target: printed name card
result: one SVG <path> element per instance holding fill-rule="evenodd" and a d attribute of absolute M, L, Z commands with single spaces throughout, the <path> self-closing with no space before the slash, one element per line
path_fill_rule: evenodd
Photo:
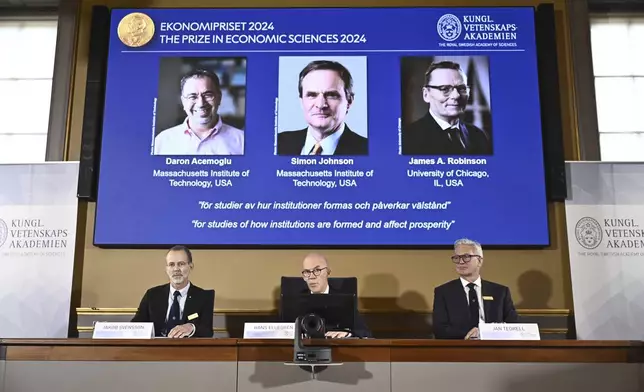
<path fill-rule="evenodd" d="M 249 322 L 244 324 L 244 339 L 294 339 L 295 335 L 294 336 L 295 323 L 251 323 Z"/>
<path fill-rule="evenodd" d="M 479 324 L 479 336 L 480 340 L 540 340 L 540 334 L 538 325 L 534 323 L 517 324 L 519 323 L 499 324 L 494 323 L 490 324 Z"/>
<path fill-rule="evenodd" d="M 154 338 L 154 324 L 151 322 L 136 323 L 126 322 L 96 322 L 94 326 L 93 339 L 149 339 Z"/>

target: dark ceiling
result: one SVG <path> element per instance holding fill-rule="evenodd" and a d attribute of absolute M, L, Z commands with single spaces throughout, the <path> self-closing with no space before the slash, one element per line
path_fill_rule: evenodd
<path fill-rule="evenodd" d="M 637 11 L 644 12 L 644 0 L 571 0 L 574 1 L 587 1 L 591 11 L 596 11 L 617 12 L 622 11 L 629 12 Z M 2 15 L 2 11 L 8 9 L 13 10 L 28 11 L 30 9 L 45 9 L 58 7 L 61 2 L 67 0 L 0 0 L 0 18 Z"/>

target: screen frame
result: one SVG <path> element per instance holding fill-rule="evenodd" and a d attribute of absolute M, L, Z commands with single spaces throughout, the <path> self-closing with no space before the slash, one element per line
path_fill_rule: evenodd
<path fill-rule="evenodd" d="M 250 9 L 254 10 L 307 9 L 434 9 L 438 8 L 461 9 L 475 8 L 480 9 L 532 9 L 533 29 L 536 59 L 547 55 L 538 40 L 544 35 L 539 30 L 537 15 L 541 6 L 550 4 L 544 4 L 509 6 L 418 6 L 408 5 L 386 6 L 330 6 L 326 7 L 314 6 L 307 6 L 289 7 L 285 6 L 244 8 L 234 7 L 169 7 L 162 10 L 213 10 L 220 9 L 244 11 Z M 360 244 L 212 244 L 196 244 L 184 243 L 183 245 L 192 249 L 237 250 L 280 249 L 288 249 L 297 250 L 314 248 L 328 250 L 338 249 L 355 250 L 381 249 L 386 250 L 439 250 L 452 249 L 454 244 L 415 244 L 411 245 L 389 244 L 368 245 Z M 550 212 L 551 201 L 549 197 L 548 170 L 549 155 L 547 145 L 543 141 L 541 151 L 543 157 L 542 162 L 544 175 L 543 179 L 544 183 L 543 192 L 547 240 L 545 244 L 499 244 L 487 243 L 483 244 L 486 249 L 497 250 L 535 250 L 549 248 L 553 243 L 553 234 L 557 231 L 552 226 L 554 219 Z M 97 191 L 92 232 L 92 245 L 102 249 L 167 249 L 177 244 L 114 244 L 96 243 L 96 219 L 100 198 Z M 544 103 L 551 99 L 552 94 L 548 93 L 541 61 L 537 60 L 537 76 L 539 92 L 539 113 L 541 120 L 541 136 L 544 141 L 547 134 L 545 118 L 548 114 L 543 111 Z M 144 8 L 98 6 L 109 10 L 108 33 L 111 29 L 112 10 L 123 10 L 142 11 L 159 8 L 150 7 Z M 101 135 L 97 143 L 99 152 L 103 136 L 101 131 Z M 102 84 L 107 87 L 106 72 Z M 99 173 L 102 161 L 97 164 Z M 97 184 L 100 188 L 100 179 L 96 178 Z M 112 44 L 111 34 L 108 47 Z M 101 108 L 101 115 L 104 108 L 104 104 Z M 106 68 L 110 67 L 107 60 Z M 104 125 L 101 121 L 101 130 Z"/>

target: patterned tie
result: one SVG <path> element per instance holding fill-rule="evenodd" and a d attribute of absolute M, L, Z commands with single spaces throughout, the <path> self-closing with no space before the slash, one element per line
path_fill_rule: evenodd
<path fill-rule="evenodd" d="M 316 143 L 312 150 L 311 149 L 310 155 L 321 155 L 323 149 L 322 148 L 319 142 L 317 143 Z"/>
<path fill-rule="evenodd" d="M 468 296 L 468 300 L 470 316 L 471 328 L 478 327 L 479 323 L 479 308 L 478 297 L 476 291 L 476 286 L 474 283 L 470 283 L 466 286 L 469 288 Z"/>
<path fill-rule="evenodd" d="M 447 129 L 448 134 L 451 142 L 451 144 L 456 151 L 460 152 L 464 152 L 465 148 L 461 138 L 461 133 L 459 128 L 457 127 L 453 127 L 455 128 L 451 128 Z"/>
<path fill-rule="evenodd" d="M 180 308 L 179 299 L 181 295 L 180 291 L 175 291 L 173 295 L 174 295 L 174 299 L 172 304 L 170 310 L 166 324 L 166 332 L 168 333 L 176 326 L 181 324 Z"/>

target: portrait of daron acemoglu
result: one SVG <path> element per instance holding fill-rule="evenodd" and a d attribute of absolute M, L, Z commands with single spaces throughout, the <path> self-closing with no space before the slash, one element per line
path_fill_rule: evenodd
<path fill-rule="evenodd" d="M 244 129 L 245 122 L 246 58 L 196 58 L 164 57 L 160 61 L 158 104 L 155 121 L 156 128 L 153 144 L 153 155 L 244 155 L 245 134 Z"/>

